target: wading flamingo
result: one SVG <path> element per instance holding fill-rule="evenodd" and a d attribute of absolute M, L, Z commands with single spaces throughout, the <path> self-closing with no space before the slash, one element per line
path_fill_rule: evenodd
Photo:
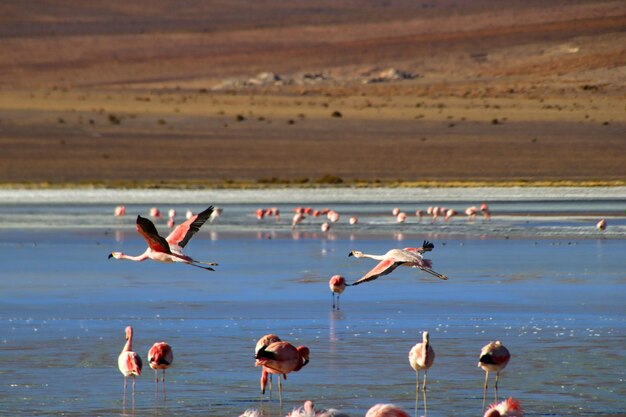
<path fill-rule="evenodd" d="M 418 248 L 393 249 L 382 255 L 374 255 L 366 254 L 360 251 L 353 250 L 348 256 L 353 256 L 357 258 L 369 258 L 381 261 L 379 264 L 361 278 L 355 282 L 347 285 L 357 285 L 365 282 L 374 280 L 381 276 L 389 274 L 399 266 L 402 265 L 420 269 L 443 280 L 448 280 L 447 276 L 441 274 L 431 269 L 432 265 L 432 260 L 422 258 L 422 254 L 433 249 L 435 245 L 424 240 L 423 246 Z"/>
<path fill-rule="evenodd" d="M 331 224 L 327 222 L 323 222 L 320 227 L 321 231 L 324 232 L 328 232 L 331 228 Z"/>
<path fill-rule="evenodd" d="M 339 310 L 339 297 L 344 291 L 346 287 L 346 283 L 344 277 L 340 275 L 335 275 L 330 278 L 329 282 L 329 286 L 331 291 L 331 294 L 333 299 L 333 303 L 332 308 Z M 334 301 L 336 297 L 336 302 Z"/>
<path fill-rule="evenodd" d="M 272 384 L 272 374 L 281 374 L 278 372 L 276 372 L 269 368 L 263 367 L 260 382 L 261 389 L 261 393 L 264 394 L 269 378 L 270 398 L 271 400 Z M 271 344 L 275 342 L 280 342 L 281 340 L 277 335 L 273 334 L 266 334 L 257 341 L 255 348 L 255 359 L 260 349 Z"/>
<path fill-rule="evenodd" d="M 425 330 L 422 335 L 422 342 L 415 345 L 410 351 L 408 356 L 410 365 L 416 372 L 416 390 L 415 411 L 416 417 L 418 417 L 419 380 L 419 371 L 423 369 L 424 373 L 422 388 L 424 400 L 424 417 L 427 415 L 426 390 L 426 378 L 427 370 L 431 367 L 434 362 L 435 357 L 435 353 L 429 342 L 429 333 Z"/>
<path fill-rule="evenodd" d="M 127 255 L 121 252 L 112 252 L 108 258 L 123 259 L 140 262 L 149 259 L 162 262 L 179 262 L 212 271 L 214 271 L 213 268 L 202 266 L 197 264 L 202 264 L 214 266 L 218 263 L 210 262 L 203 262 L 195 260 L 183 254 L 182 250 L 193 236 L 207 220 L 213 211 L 213 207 L 211 206 L 204 211 L 193 216 L 177 227 L 165 238 L 159 235 L 157 229 L 149 219 L 137 216 L 136 229 L 144 238 L 147 242 L 149 246 L 143 254 L 135 256 Z"/>
<path fill-rule="evenodd" d="M 483 404 L 482 409 L 486 408 L 485 407 L 489 371 L 496 371 L 495 387 L 495 402 L 498 402 L 498 388 L 499 374 L 507 365 L 511 356 L 507 348 L 499 341 L 489 343 L 482 348 L 480 353 L 478 365 L 477 366 L 481 368 L 486 372 L 484 388 Z"/>
<path fill-rule="evenodd" d="M 339 411 L 335 409 L 322 410 L 316 411 L 313 402 L 307 399 L 302 407 L 295 408 L 285 417 L 348 417 L 348 415 Z"/>
<path fill-rule="evenodd" d="M 484 417 L 523 417 L 523 411 L 518 401 L 511 397 L 499 403 L 495 403 L 490 406 L 485 412 Z"/>
<path fill-rule="evenodd" d="M 120 217 L 125 215 L 125 206 L 121 205 L 115 207 L 114 214 L 116 217 Z"/>
<path fill-rule="evenodd" d="M 349 223 L 350 225 L 354 225 L 358 223 L 358 218 L 355 216 L 353 216 L 349 218 Z"/>
<path fill-rule="evenodd" d="M 132 396 L 134 401 L 135 395 L 135 378 L 141 374 L 142 366 L 142 361 L 139 355 L 132 350 L 132 346 L 133 330 L 131 326 L 127 326 L 125 329 L 126 342 L 118 358 L 118 366 L 120 371 L 124 376 L 124 392 L 123 401 L 125 404 L 127 385 L 127 379 L 130 375 L 133 379 L 132 388 Z"/>
<path fill-rule="evenodd" d="M 407 217 L 406 213 L 402 212 L 401 212 L 397 214 L 396 218 L 396 222 L 399 223 L 403 223 L 406 221 Z"/>
<path fill-rule="evenodd" d="M 173 352 L 171 346 L 165 342 L 156 342 L 149 350 L 148 355 L 149 367 L 155 370 L 155 397 L 158 397 L 158 385 L 159 381 L 158 374 L 158 370 L 162 370 L 162 391 L 163 399 L 166 400 L 165 379 L 165 370 L 170 367 L 173 361 Z"/>
<path fill-rule="evenodd" d="M 309 362 L 309 349 L 304 346 L 295 347 L 287 342 L 281 341 L 262 346 L 256 353 L 256 362 L 255 366 L 262 366 L 281 374 L 286 381 L 288 373 L 298 371 Z M 280 404 L 282 404 L 282 382 L 279 377 L 279 392 Z"/>
<path fill-rule="evenodd" d="M 410 417 L 410 415 L 405 411 L 403 409 L 392 404 L 376 404 L 367 411 L 365 417 Z"/>
<path fill-rule="evenodd" d="M 491 214 L 488 206 L 487 203 L 483 203 L 480 208 L 480 210 L 483 214 L 484 220 L 488 220 L 491 218 Z"/>

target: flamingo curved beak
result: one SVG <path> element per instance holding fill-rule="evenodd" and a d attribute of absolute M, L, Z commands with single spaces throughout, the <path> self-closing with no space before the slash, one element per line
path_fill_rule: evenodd
<path fill-rule="evenodd" d="M 348 257 L 353 256 L 353 252 L 351 251 L 348 255 Z"/>
<path fill-rule="evenodd" d="M 113 255 L 111 252 L 108 256 L 108 259 L 110 259 L 114 256 Z"/>

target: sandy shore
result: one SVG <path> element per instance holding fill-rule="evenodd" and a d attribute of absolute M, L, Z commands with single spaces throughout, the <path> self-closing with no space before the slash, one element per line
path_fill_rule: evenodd
<path fill-rule="evenodd" d="M 100 14 L 58 5 L 46 19 L 35 11 L 0 5 L 3 24 L 0 37 L 0 185 L 37 186 L 71 185 L 195 187 L 342 184 L 409 184 L 424 185 L 623 184 L 626 179 L 626 120 L 623 106 L 626 89 L 623 76 L 626 9 L 622 2 L 554 2 L 549 8 L 532 2 L 512 2 L 496 12 L 486 1 L 456 7 L 440 0 L 427 7 L 414 4 L 385 8 L 372 1 L 369 14 L 348 4 L 323 5 L 312 11 L 301 5 L 282 8 L 271 2 L 255 16 L 239 13 L 238 5 L 220 7 L 210 28 L 202 26 L 203 5 L 192 10 L 142 16 L 135 8 L 114 8 L 102 0 Z M 287 26 L 281 23 L 285 13 L 291 17 Z"/>

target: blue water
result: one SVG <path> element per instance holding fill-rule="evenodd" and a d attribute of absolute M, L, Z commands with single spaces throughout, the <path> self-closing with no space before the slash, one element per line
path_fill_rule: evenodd
<path fill-rule="evenodd" d="M 388 211 L 394 206 L 374 191 L 369 199 L 355 194 L 351 204 L 344 192 L 336 203 L 308 195 L 290 203 L 280 194 L 254 204 L 213 193 L 212 200 L 202 205 L 196 193 L 167 206 L 162 202 L 167 196 L 149 194 L 127 204 L 127 215 L 120 220 L 111 216 L 120 194 L 68 197 L 66 202 L 15 193 L 0 206 L 0 415 L 171 415 L 236 416 L 248 408 L 257 408 L 266 416 L 281 416 L 310 398 L 320 407 L 334 407 L 358 417 L 376 402 L 393 402 L 413 413 L 415 375 L 408 363 L 407 353 L 427 329 L 438 358 L 428 374 L 428 416 L 481 415 L 483 371 L 475 366 L 481 346 L 492 340 L 501 340 L 513 354 L 500 379 L 500 397 L 518 397 L 528 415 L 617 415 L 626 411 L 626 256 L 626 201 L 620 189 L 612 193 L 585 195 L 577 199 L 568 194 L 500 196 L 496 203 L 489 200 L 493 219 L 468 222 L 460 216 L 450 224 L 409 219 L 406 225 L 396 225 Z M 187 246 L 186 253 L 200 260 L 220 262 L 215 273 L 181 265 L 106 260 L 114 249 L 138 255 L 146 244 L 134 230 L 135 214 L 146 215 L 150 205 L 197 211 L 209 203 L 220 205 L 225 213 L 213 224 L 206 224 Z M 327 281 L 335 273 L 354 281 L 375 265 L 374 261 L 346 256 L 353 249 L 382 254 L 391 248 L 417 245 L 427 238 L 437 245 L 429 255 L 435 269 L 451 277 L 446 282 L 402 266 L 388 276 L 347 290 L 341 297 L 341 311 L 332 311 Z M 254 367 L 253 351 L 256 340 L 269 331 L 311 350 L 311 363 L 285 380 L 284 405 L 260 396 L 259 387 L 260 369 Z M 164 339 L 173 346 L 175 359 L 167 374 L 168 401 L 154 398 L 154 376 L 146 364 L 137 382 L 136 401 L 122 402 L 123 377 L 117 369 L 117 357 L 123 345 L 125 325 L 135 327 L 134 349 L 145 359 L 149 346 Z M 326 235 L 319 230 L 320 219 L 310 219 L 293 231 L 290 226 L 291 209 L 304 201 L 315 207 L 329 206 L 343 213 L 340 222 Z M 437 195 L 439 203 L 418 199 L 398 203 L 406 211 L 442 203 L 457 209 L 482 202 L 463 196 Z M 255 220 L 255 208 L 278 205 L 284 213 L 281 222 Z M 594 229 L 598 217 L 606 217 L 610 225 L 604 233 Z M 358 214 L 360 223 L 350 227 L 346 218 Z M 165 235 L 167 228 L 163 221 L 156 225 Z"/>

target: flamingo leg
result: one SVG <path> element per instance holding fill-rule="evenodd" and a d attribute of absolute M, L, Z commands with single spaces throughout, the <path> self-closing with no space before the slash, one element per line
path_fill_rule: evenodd
<path fill-rule="evenodd" d="M 133 374 L 132 379 L 133 377 L 132 392 L 132 397 L 134 403 L 135 397 L 135 390 L 136 378 Z"/>
<path fill-rule="evenodd" d="M 269 374 L 269 398 L 271 401 L 272 397 L 272 374 Z"/>
<path fill-rule="evenodd" d="M 415 401 L 415 416 L 418 417 L 419 417 L 418 410 L 419 390 L 419 373 L 416 369 L 416 382 Z"/>
<path fill-rule="evenodd" d="M 283 386 L 281 378 L 279 376 L 279 401 L 281 408 L 282 406 L 283 401 L 282 398 L 283 390 Z"/>
<path fill-rule="evenodd" d="M 165 379 L 165 369 L 163 369 L 162 378 L 162 393 L 163 399 L 164 401 L 166 400 L 166 396 Z"/>
<path fill-rule="evenodd" d="M 487 387 L 488 377 L 488 371 L 486 371 L 485 381 L 484 386 L 484 390 L 483 401 L 482 410 L 485 410 L 486 398 Z"/>
<path fill-rule="evenodd" d="M 340 294 L 337 294 L 337 308 L 335 309 L 339 310 L 340 308 L 339 304 Z"/>
<path fill-rule="evenodd" d="M 424 417 L 426 417 L 427 413 L 426 391 L 426 380 L 427 370 L 425 370 L 424 373 L 424 377 L 422 389 L 423 394 L 424 406 Z"/>
<path fill-rule="evenodd" d="M 335 295 L 332 291 L 331 293 L 332 301 L 332 305 L 333 311 L 336 307 L 335 302 Z"/>
<path fill-rule="evenodd" d="M 498 400 L 498 386 L 499 376 L 499 372 L 498 370 L 496 374 L 495 387 L 495 401 L 497 404 Z"/>
<path fill-rule="evenodd" d="M 124 383 L 123 400 L 123 404 L 125 404 L 126 400 L 127 382 L 127 378 L 128 377 L 124 376 Z"/>

